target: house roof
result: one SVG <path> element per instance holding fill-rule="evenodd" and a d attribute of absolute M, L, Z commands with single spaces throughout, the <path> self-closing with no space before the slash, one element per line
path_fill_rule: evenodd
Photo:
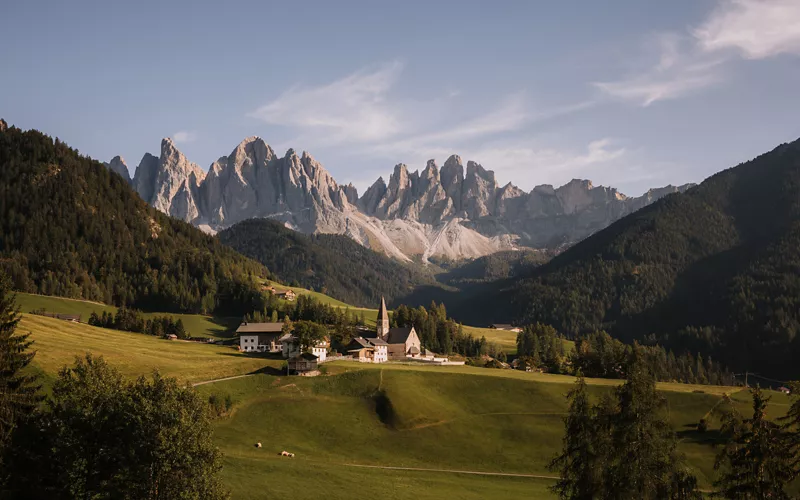
<path fill-rule="evenodd" d="M 292 334 L 288 333 L 284 334 L 277 340 L 280 342 L 288 342 L 294 340 L 295 338 Z"/>
<path fill-rule="evenodd" d="M 406 328 L 391 328 L 388 333 L 387 340 L 387 344 L 403 344 L 406 342 L 412 331 L 414 331 L 413 327 Z"/>
<path fill-rule="evenodd" d="M 269 322 L 265 323 L 243 323 L 237 328 L 236 333 L 242 334 L 275 333 L 280 333 L 283 327 L 283 323 L 277 322 Z"/>
<path fill-rule="evenodd" d="M 497 329 L 511 329 L 515 328 L 513 325 L 509 324 L 492 324 L 491 327 Z"/>
<path fill-rule="evenodd" d="M 384 346 L 389 344 L 382 339 L 378 337 L 369 339 L 368 340 L 369 343 L 375 346 Z"/>
<path fill-rule="evenodd" d="M 360 337 L 354 337 L 351 341 L 347 346 L 348 349 L 353 350 L 360 350 L 366 348 L 371 348 L 372 346 L 371 341 Z"/>
<path fill-rule="evenodd" d="M 319 359 L 316 355 L 306 352 L 299 354 L 289 359 L 289 362 L 296 361 L 306 360 L 307 361 L 313 361 Z"/>

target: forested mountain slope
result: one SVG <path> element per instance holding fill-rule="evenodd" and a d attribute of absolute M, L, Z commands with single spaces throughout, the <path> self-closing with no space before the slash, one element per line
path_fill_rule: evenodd
<path fill-rule="evenodd" d="M 257 300 L 259 293 L 253 275 L 267 276 L 268 272 L 262 265 L 244 257 L 188 224 L 165 215 L 146 204 L 120 176 L 68 146 L 37 131 L 21 131 L 0 121 L 0 268 L 12 277 L 15 288 L 22 291 L 101 301 L 110 304 L 177 312 L 250 312 L 250 301 Z"/>
<path fill-rule="evenodd" d="M 277 272 L 282 281 L 319 291 L 347 303 L 364 307 L 375 307 L 383 295 L 391 305 L 408 295 L 420 284 L 434 284 L 432 276 L 369 249 L 345 236 L 330 234 L 306 235 L 286 228 L 280 223 L 270 219 L 251 219 L 239 223 L 219 233 L 219 240 L 239 252 L 260 262 Z"/>
<path fill-rule="evenodd" d="M 619 338 L 659 341 L 675 349 L 685 349 L 711 355 L 738 370 L 753 370 L 779 377 L 800 376 L 800 365 L 794 362 L 800 355 L 800 150 L 800 140 L 780 147 L 751 161 L 719 173 L 685 193 L 670 195 L 602 230 L 558 256 L 497 296 L 497 302 L 513 301 L 513 315 L 520 323 L 543 321 L 570 335 L 604 328 Z"/>

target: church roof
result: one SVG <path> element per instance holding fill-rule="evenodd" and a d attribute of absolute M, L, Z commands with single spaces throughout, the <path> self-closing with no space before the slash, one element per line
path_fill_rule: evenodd
<path fill-rule="evenodd" d="M 387 321 L 390 319 L 389 318 L 384 297 L 381 297 L 381 302 L 377 319 L 377 323 L 379 326 L 383 320 Z"/>
<path fill-rule="evenodd" d="M 413 327 L 408 327 L 406 328 L 391 328 L 388 333 L 387 340 L 387 344 L 405 344 L 405 343 L 413 330 Z"/>

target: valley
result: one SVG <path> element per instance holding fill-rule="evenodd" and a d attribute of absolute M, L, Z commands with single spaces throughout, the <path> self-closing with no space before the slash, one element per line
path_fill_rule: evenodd
<path fill-rule="evenodd" d="M 331 498 L 349 498 L 355 481 L 361 493 L 379 495 L 390 485 L 398 498 L 427 498 L 457 491 L 464 498 L 500 498 L 514 492 L 529 498 L 553 499 L 548 489 L 553 480 L 528 476 L 554 477 L 545 465 L 559 449 L 566 409 L 564 396 L 575 380 L 570 376 L 468 367 L 429 367 L 400 364 L 375 365 L 349 362 L 329 362 L 326 376 L 311 378 L 281 375 L 283 360 L 241 354 L 231 347 L 168 340 L 25 314 L 18 329 L 31 332 L 36 352 L 35 367 L 50 379 L 61 366 L 88 352 L 103 356 L 129 377 L 144 376 L 154 369 L 185 382 L 197 382 L 256 372 L 249 377 L 204 384 L 196 388 L 204 396 L 231 397 L 233 409 L 215 422 L 215 441 L 225 454 L 223 478 L 236 499 L 290 494 L 296 498 L 316 498 L 319 491 L 328 491 Z M 731 394 L 745 412 L 749 396 L 739 388 L 660 383 L 658 387 L 668 399 L 670 420 L 680 437 L 680 447 L 704 488 L 711 484 L 714 451 L 709 440 L 691 429 L 719 402 L 722 394 Z M 596 398 L 621 381 L 588 378 L 592 395 Z M 785 411 L 787 398 L 774 393 L 769 417 L 776 418 Z M 445 470 L 513 474 L 521 477 L 462 474 Z M 394 467 L 399 469 L 363 470 L 355 465 Z M 283 449 L 297 454 L 293 460 L 278 456 Z M 21 304 L 31 305 L 29 297 L 21 297 Z M 261 442 L 264 448 L 254 449 L 254 442 Z M 55 297 L 50 303 L 68 303 Z M 364 477 L 373 478 L 361 486 Z M 297 490 L 298 480 L 305 486 Z"/>

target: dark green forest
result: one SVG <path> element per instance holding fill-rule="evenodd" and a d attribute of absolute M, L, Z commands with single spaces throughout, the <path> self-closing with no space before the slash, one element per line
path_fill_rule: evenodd
<path fill-rule="evenodd" d="M 86 299 L 141 309 L 177 312 L 242 314 L 256 308 L 261 297 L 253 277 L 269 275 L 261 264 L 244 257 L 188 224 L 171 218 L 148 206 L 118 175 L 63 143 L 34 130 L 24 131 L 10 126 L 0 133 L 0 268 L 10 276 L 15 289 L 26 292 Z"/>
<path fill-rule="evenodd" d="M 270 269 L 278 270 L 282 281 L 321 292 L 353 305 L 364 307 L 375 307 L 383 295 L 389 304 L 394 304 L 414 290 L 418 285 L 435 283 L 431 276 L 377 253 L 342 235 L 305 235 L 286 228 L 279 223 L 268 219 L 251 219 L 239 223 L 219 233 L 220 241 L 241 253 L 262 263 Z"/>
<path fill-rule="evenodd" d="M 719 173 L 684 194 L 673 194 L 627 217 L 569 249 L 512 286 L 489 296 L 499 307 L 484 306 L 488 320 L 506 320 L 487 316 L 511 303 L 511 316 L 519 324 L 542 322 L 571 337 L 602 330 L 626 342 L 658 343 L 677 353 L 689 352 L 709 356 L 736 371 L 750 370 L 786 379 L 800 375 L 800 367 L 794 361 L 800 354 L 800 204 L 800 141 L 784 145 L 751 161 Z"/>

